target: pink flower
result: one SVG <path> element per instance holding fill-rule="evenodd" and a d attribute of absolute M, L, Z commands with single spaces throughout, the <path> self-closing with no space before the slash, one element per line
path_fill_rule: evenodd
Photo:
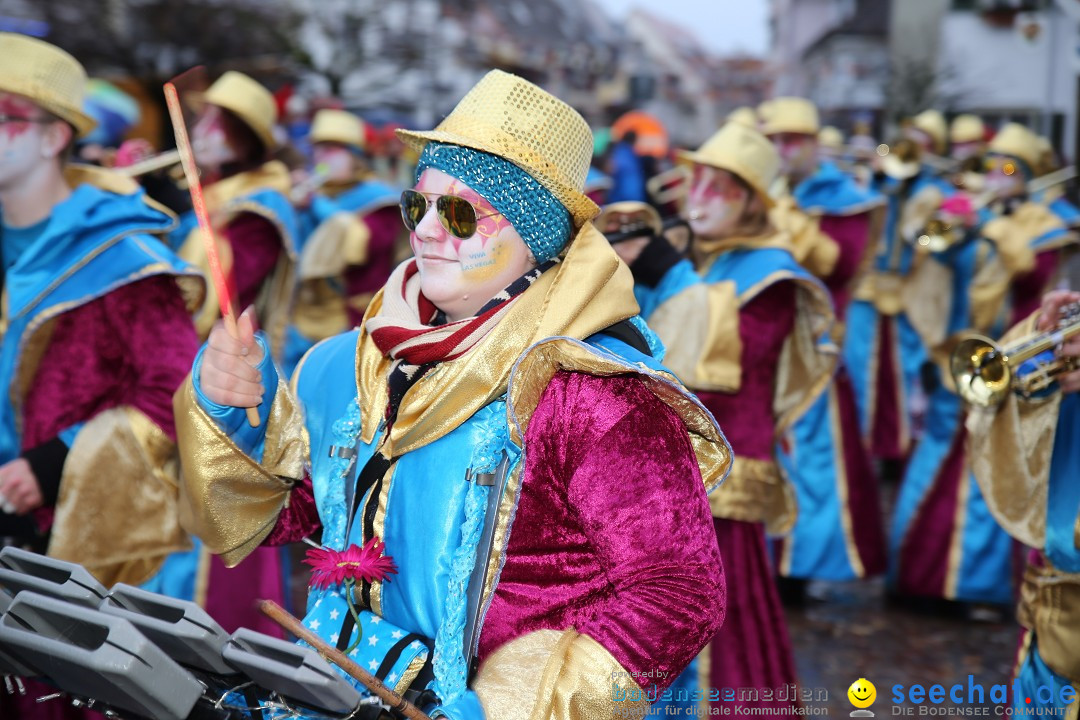
<path fill-rule="evenodd" d="M 369 582 L 385 581 L 389 575 L 398 573 L 396 565 L 391 557 L 383 554 L 386 545 L 374 536 L 361 548 L 354 544 L 342 551 L 326 548 L 309 549 L 304 562 L 313 568 L 312 585 L 318 588 L 325 588 L 344 583 L 352 584 L 362 580 Z"/>

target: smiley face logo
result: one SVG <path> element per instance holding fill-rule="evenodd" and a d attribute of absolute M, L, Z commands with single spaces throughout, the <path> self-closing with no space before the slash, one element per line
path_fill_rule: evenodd
<path fill-rule="evenodd" d="M 847 694 L 849 700 L 854 707 L 862 709 L 870 707 L 874 702 L 876 698 L 876 688 L 871 682 L 864 678 L 860 678 L 849 687 Z"/>

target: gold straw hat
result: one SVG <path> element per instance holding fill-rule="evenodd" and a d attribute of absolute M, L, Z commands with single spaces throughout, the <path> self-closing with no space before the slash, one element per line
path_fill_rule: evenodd
<path fill-rule="evenodd" d="M 959 143 L 978 142 L 983 140 L 985 136 L 985 127 L 982 120 L 978 116 L 971 114 L 961 114 L 954 118 L 950 127 L 950 141 L 953 143 Z"/>
<path fill-rule="evenodd" d="M 820 124 L 817 109 L 813 103 L 805 98 L 795 97 L 779 97 L 761 104 L 758 112 L 762 119 L 762 132 L 766 135 L 781 133 L 796 133 L 816 136 L 820 129 Z"/>
<path fill-rule="evenodd" d="M 742 124 L 748 127 L 757 129 L 759 124 L 759 120 L 757 112 L 753 108 L 746 106 L 735 108 L 726 118 L 726 122 L 733 122 Z"/>
<path fill-rule="evenodd" d="M 508 160 L 532 176 L 558 199 L 569 211 L 576 226 L 597 217 L 600 208 L 584 194 L 583 189 L 593 153 L 593 135 L 585 119 L 566 103 L 524 79 L 499 70 L 491 70 L 462 99 L 448 116 L 432 131 L 396 130 L 397 136 L 409 147 L 419 153 L 428 142 L 457 145 L 495 155 Z"/>
<path fill-rule="evenodd" d="M 776 204 L 768 192 L 780 172 L 780 157 L 772 143 L 758 131 L 736 122 L 729 122 L 710 138 L 695 152 L 679 151 L 678 156 L 681 161 L 718 168 L 733 173 L 749 184 L 764 200 L 768 208 Z"/>
<path fill-rule="evenodd" d="M 87 76 L 81 64 L 70 54 L 51 44 L 20 34 L 0 32 L 0 57 L 4 58 L 0 66 L 0 91 L 11 93 L 25 97 L 44 110 L 58 117 L 73 126 L 78 137 L 83 137 L 95 128 L 97 122 L 82 111 Z"/>
<path fill-rule="evenodd" d="M 203 97 L 206 102 L 230 111 L 242 120 L 256 135 L 268 151 L 273 150 L 277 145 L 273 132 L 278 116 L 276 103 L 272 94 L 262 85 L 248 76 L 235 71 L 228 71 L 212 84 Z"/>
<path fill-rule="evenodd" d="M 1042 155 L 1038 136 L 1026 127 L 1017 123 L 1008 123 L 996 133 L 987 150 L 992 153 L 1011 156 L 1017 158 L 1025 163 L 1032 172 L 1037 171 Z"/>
<path fill-rule="evenodd" d="M 843 148 L 844 142 L 844 138 L 843 134 L 838 128 L 831 126 L 825 126 L 818 132 L 818 142 L 821 147 L 833 150 L 839 150 Z"/>
<path fill-rule="evenodd" d="M 933 109 L 928 109 L 912 118 L 912 126 L 930 136 L 934 145 L 934 152 L 938 154 L 944 153 L 946 144 L 947 132 L 946 120 L 940 111 Z"/>
<path fill-rule="evenodd" d="M 314 117 L 310 134 L 311 143 L 329 142 L 350 146 L 360 150 L 365 148 L 365 132 L 363 120 L 348 111 L 330 109 L 318 110 Z"/>

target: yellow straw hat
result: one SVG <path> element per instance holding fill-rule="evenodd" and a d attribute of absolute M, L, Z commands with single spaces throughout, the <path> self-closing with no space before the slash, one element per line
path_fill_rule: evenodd
<path fill-rule="evenodd" d="M 930 136 L 934 145 L 934 152 L 940 155 L 945 152 L 947 133 L 947 125 L 943 114 L 935 109 L 928 109 L 912 118 L 912 126 Z"/>
<path fill-rule="evenodd" d="M 998 131 L 988 146 L 988 151 L 992 153 L 1012 156 L 1024 162 L 1032 172 L 1037 171 L 1042 157 L 1042 152 L 1038 136 L 1033 132 L 1022 125 L 1015 123 L 1008 123 Z"/>
<path fill-rule="evenodd" d="M 818 132 L 818 140 L 819 146 L 832 150 L 839 150 L 843 148 L 844 142 L 844 135 L 838 128 L 831 126 L 825 126 Z"/>
<path fill-rule="evenodd" d="M 954 118 L 950 127 L 950 142 L 955 143 L 961 143 L 978 142 L 984 140 L 985 136 L 985 126 L 982 120 L 978 116 L 971 114 L 961 114 Z"/>
<path fill-rule="evenodd" d="M 732 122 L 739 123 L 751 128 L 757 129 L 759 124 L 759 120 L 757 112 L 753 108 L 746 106 L 735 108 L 726 118 L 726 122 Z"/>
<path fill-rule="evenodd" d="M 749 184 L 764 200 L 768 208 L 776 204 L 768 192 L 780 172 L 780 157 L 772 143 L 758 131 L 736 122 L 728 122 L 696 151 L 679 151 L 678 157 L 681 161 L 718 168 L 733 173 Z"/>
<path fill-rule="evenodd" d="M 593 153 L 593 135 L 585 119 L 566 103 L 520 77 L 498 70 L 491 70 L 462 99 L 448 116 L 432 131 L 397 130 L 396 134 L 407 146 L 418 152 L 429 142 L 457 145 L 495 155 L 512 163 L 531 175 L 567 208 L 577 226 L 598 216 L 599 207 L 585 195 L 583 190 Z"/>
<path fill-rule="evenodd" d="M 761 104 L 758 112 L 762 119 L 762 132 L 766 135 L 781 133 L 794 133 L 810 135 L 817 135 L 820 129 L 820 123 L 817 108 L 812 102 L 804 98 L 794 97 L 779 97 Z"/>
<path fill-rule="evenodd" d="M 363 120 L 348 111 L 330 109 L 318 110 L 314 117 L 310 134 L 311 143 L 329 142 L 350 146 L 360 150 L 365 149 L 365 132 Z"/>
<path fill-rule="evenodd" d="M 87 76 L 83 67 L 73 56 L 57 47 L 43 41 L 20 34 L 0 32 L 0 57 L 4 58 L 0 66 L 0 91 L 11 93 L 25 97 L 41 108 L 73 126 L 78 137 L 83 137 L 95 128 L 97 122 L 82 111 Z"/>
<path fill-rule="evenodd" d="M 262 85 L 248 76 L 235 71 L 228 71 L 212 84 L 203 97 L 205 102 L 230 111 L 242 120 L 256 135 L 268 151 L 273 150 L 277 145 L 273 132 L 278 116 L 276 103 L 271 93 Z"/>

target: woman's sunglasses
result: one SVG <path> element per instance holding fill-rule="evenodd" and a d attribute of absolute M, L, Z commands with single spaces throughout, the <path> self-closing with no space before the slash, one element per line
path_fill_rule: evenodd
<path fill-rule="evenodd" d="M 453 195 L 439 195 L 435 200 L 435 208 L 440 222 L 447 232 L 460 239 L 467 239 L 476 233 L 478 220 L 502 214 L 497 212 L 480 215 L 473 204 L 461 197 Z M 406 190 L 401 193 L 400 206 L 403 221 L 408 230 L 414 231 L 428 211 L 428 195 L 415 190 Z"/>

